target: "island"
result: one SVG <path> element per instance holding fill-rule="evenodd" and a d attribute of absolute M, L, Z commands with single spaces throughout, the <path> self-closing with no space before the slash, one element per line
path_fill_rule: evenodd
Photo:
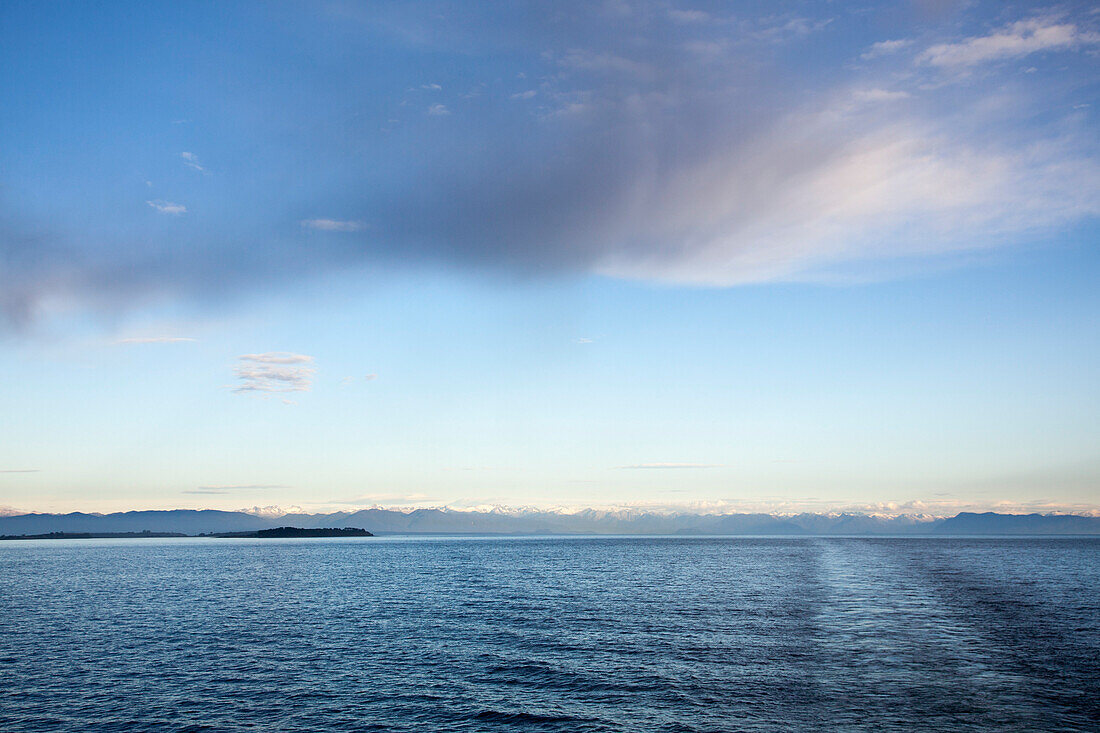
<path fill-rule="evenodd" d="M 244 532 L 214 533 L 199 536 L 227 538 L 322 538 L 347 537 L 370 537 L 375 536 L 370 532 L 361 528 L 303 528 L 286 526 L 275 528 Z"/>
<path fill-rule="evenodd" d="M 186 537 L 187 535 L 177 532 L 154 532 L 145 530 L 140 532 L 53 532 L 40 534 L 18 535 L 0 535 L 0 540 L 32 540 L 55 539 L 102 539 Z"/>

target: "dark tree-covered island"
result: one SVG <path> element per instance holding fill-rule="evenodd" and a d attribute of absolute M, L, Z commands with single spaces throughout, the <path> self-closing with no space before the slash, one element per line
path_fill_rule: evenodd
<path fill-rule="evenodd" d="M 370 537 L 375 536 L 370 532 L 361 528 L 302 528 L 289 526 L 246 532 L 219 533 L 207 536 L 241 538 L 316 538 L 339 537 Z"/>

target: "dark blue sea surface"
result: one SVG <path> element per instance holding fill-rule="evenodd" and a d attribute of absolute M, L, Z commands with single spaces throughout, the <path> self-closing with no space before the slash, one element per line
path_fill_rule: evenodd
<path fill-rule="evenodd" d="M 0 731 L 479 731 L 1100 730 L 1100 539 L 726 538 L 392 538 L 293 540 L 212 539 L 21 541 L 0 543 Z"/>

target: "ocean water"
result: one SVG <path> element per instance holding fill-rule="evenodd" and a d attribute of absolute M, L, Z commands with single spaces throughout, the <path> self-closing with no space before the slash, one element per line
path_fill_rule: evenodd
<path fill-rule="evenodd" d="M 1100 730 L 1100 539 L 636 538 L 377 538 L 269 541 L 214 539 L 27 541 L 0 543 L 0 731 L 481 731 Z"/>

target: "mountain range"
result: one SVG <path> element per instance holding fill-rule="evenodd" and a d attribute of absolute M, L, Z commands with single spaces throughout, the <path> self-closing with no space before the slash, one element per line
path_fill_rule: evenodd
<path fill-rule="evenodd" d="M 334 527 L 360 527 L 376 534 L 524 534 L 742 535 L 1100 535 L 1100 517 L 1079 515 L 971 513 L 965 512 L 946 518 L 909 515 L 887 516 L 848 513 L 834 514 L 667 514 L 634 510 L 585 510 L 573 513 L 542 510 L 516 511 L 463 511 L 443 509 L 400 510 L 372 508 L 351 512 L 262 516 L 245 512 L 210 510 L 171 510 L 133 511 L 105 514 L 78 513 L 58 514 L 34 513 L 0 517 L 0 535 L 26 535 L 59 532 L 103 533 L 108 532 L 170 532 L 191 535 L 259 530 L 282 526 L 309 528 Z"/>

